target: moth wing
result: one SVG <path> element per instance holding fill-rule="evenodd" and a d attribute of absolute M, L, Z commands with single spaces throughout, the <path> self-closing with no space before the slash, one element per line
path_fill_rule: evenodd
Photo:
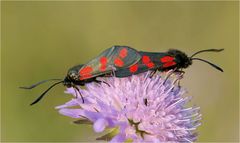
<path fill-rule="evenodd" d="M 131 67 L 125 68 L 120 69 L 115 71 L 115 76 L 121 78 L 127 77 L 130 76 L 135 75 L 146 72 L 150 70 L 156 70 L 163 65 L 158 65 L 151 68 L 147 67 L 145 64 L 141 63 L 140 64 L 136 64 L 137 66 L 138 67 L 134 69 L 133 67 L 135 66 L 135 65 Z"/>
<path fill-rule="evenodd" d="M 139 51 L 139 53 L 141 56 L 141 60 L 139 62 L 132 66 L 127 68 L 119 69 L 115 71 L 115 76 L 121 78 L 146 72 L 150 70 L 155 70 L 163 68 L 164 63 L 160 61 L 162 60 L 161 59 L 167 55 L 166 53 L 162 53 L 150 52 Z M 147 59 L 149 58 L 148 64 L 144 63 L 144 58 L 148 57 Z M 151 65 L 148 65 L 149 64 Z"/>
<path fill-rule="evenodd" d="M 141 56 L 138 51 L 130 47 L 126 46 L 116 46 L 112 47 L 114 48 L 112 53 L 108 64 L 110 65 L 108 66 L 112 66 L 116 69 L 119 69 L 128 67 L 137 63 L 141 58 Z"/>
<path fill-rule="evenodd" d="M 107 49 L 100 54 L 95 58 L 91 60 L 86 64 L 79 70 L 80 78 L 83 79 L 87 79 L 93 77 L 94 77 L 108 73 L 112 73 L 111 72 L 119 69 L 128 67 L 135 64 L 136 63 L 141 59 L 141 55 L 134 49 L 127 46 L 114 46 L 112 47 Z"/>

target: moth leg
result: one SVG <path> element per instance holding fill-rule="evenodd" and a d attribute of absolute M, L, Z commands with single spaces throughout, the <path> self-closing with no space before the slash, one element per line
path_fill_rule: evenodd
<path fill-rule="evenodd" d="M 185 74 L 185 70 L 184 72 L 181 68 L 180 70 L 176 70 L 175 72 L 183 75 Z"/>
<path fill-rule="evenodd" d="M 74 85 L 73 87 L 75 91 L 76 97 L 77 99 L 77 91 L 80 95 L 83 103 L 84 103 L 84 99 L 79 89 Z"/>
<path fill-rule="evenodd" d="M 183 76 L 185 73 L 185 72 L 181 70 L 182 71 L 178 71 L 179 75 L 176 75 L 179 77 L 172 83 L 175 84 L 176 84 L 176 81 L 178 86 L 176 86 L 179 88 L 181 88 L 180 82 L 183 77 Z M 171 91 L 175 90 L 173 89 L 176 88 L 176 87 L 175 87 L 173 87 Z"/>
<path fill-rule="evenodd" d="M 175 68 L 171 71 L 170 72 L 167 76 L 163 83 L 163 86 L 165 84 L 168 79 L 177 69 L 178 68 Z"/>
<path fill-rule="evenodd" d="M 104 83 L 110 87 L 110 86 L 107 82 L 103 81 L 102 81 L 95 79 L 94 81 L 99 84 Z"/>
<path fill-rule="evenodd" d="M 113 77 L 113 73 L 112 72 L 108 74 L 105 74 L 104 77 Z"/>
<path fill-rule="evenodd" d="M 74 88 L 75 94 L 75 98 L 77 98 L 77 92 L 76 88 Z"/>
<path fill-rule="evenodd" d="M 113 69 L 112 74 L 113 75 L 111 76 L 116 77 L 115 71 Z"/>
<path fill-rule="evenodd" d="M 154 70 L 152 71 L 151 72 L 149 78 L 152 78 L 155 74 L 157 71 L 158 70 Z"/>
<path fill-rule="evenodd" d="M 179 79 L 177 80 L 179 88 L 180 86 L 181 88 L 180 84 L 180 81 L 183 77 L 185 73 L 185 70 L 184 72 L 181 68 L 180 70 L 176 70 L 175 73 L 179 73 Z"/>
<path fill-rule="evenodd" d="M 114 66 L 110 66 L 110 67 L 112 70 L 110 74 L 112 77 L 116 77 L 115 73 L 116 69 Z"/>
<path fill-rule="evenodd" d="M 173 84 L 176 84 L 176 82 L 178 86 L 176 87 L 175 86 L 170 90 L 173 91 L 174 91 L 175 88 L 180 88 L 179 89 L 181 88 L 180 82 L 183 77 L 183 76 L 185 72 L 180 72 L 180 74 L 176 76 L 178 76 L 178 78 L 176 78 L 173 82 Z"/>

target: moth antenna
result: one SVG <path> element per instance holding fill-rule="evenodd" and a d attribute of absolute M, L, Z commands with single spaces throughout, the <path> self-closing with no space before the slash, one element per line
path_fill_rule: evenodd
<path fill-rule="evenodd" d="M 19 87 L 19 88 L 24 89 L 30 89 L 34 88 L 39 85 L 49 81 L 61 80 L 63 79 L 46 79 L 48 80 L 44 80 L 36 83 L 30 86 L 26 87 L 27 86 L 23 87 Z"/>
<path fill-rule="evenodd" d="M 200 53 L 205 52 L 219 52 L 225 50 L 223 49 L 205 49 L 207 50 L 202 50 L 195 53 L 191 56 L 189 57 L 191 58 Z"/>
<path fill-rule="evenodd" d="M 206 60 L 205 60 L 198 58 L 191 58 L 191 60 L 199 60 L 209 64 L 210 65 L 220 71 L 223 72 L 223 69 L 212 63 Z"/>
<path fill-rule="evenodd" d="M 30 104 L 31 106 L 35 104 L 41 100 L 44 96 L 44 94 L 45 96 L 47 92 L 52 88 L 58 84 L 62 83 L 64 81 L 60 81 L 60 82 L 55 83 L 52 85 L 39 96 L 35 101 Z"/>

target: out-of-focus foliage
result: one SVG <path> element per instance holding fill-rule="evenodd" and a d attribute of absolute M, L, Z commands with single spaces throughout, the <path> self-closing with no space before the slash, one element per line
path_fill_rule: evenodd
<path fill-rule="evenodd" d="M 54 78 L 63 78 L 70 67 L 77 64 L 84 63 L 93 58 L 103 50 L 114 45 L 127 45 L 140 50 L 160 52 L 172 48 L 180 49 L 190 55 L 199 50 L 211 48 L 225 48 L 223 53 L 206 53 L 198 56 L 209 60 L 224 68 L 223 74 L 206 64 L 196 61 L 186 71 L 185 77 L 181 83 L 193 97 L 193 102 L 200 107 L 203 115 L 202 125 L 199 129 L 199 141 L 238 141 L 238 129 L 239 125 L 238 112 L 239 97 L 238 56 L 238 30 L 238 2 L 145 2 L 2 2 L 2 24 L 1 79 L 1 127 L 2 141 L 93 141 L 97 137 L 92 130 L 91 126 L 71 124 L 72 119 L 59 115 L 54 107 L 64 103 L 72 97 L 63 93 L 65 88 L 61 85 L 55 88 L 37 105 L 30 108 L 29 104 L 51 84 L 47 83 L 29 91 L 19 90 L 19 86 L 28 85 L 43 79 Z"/>

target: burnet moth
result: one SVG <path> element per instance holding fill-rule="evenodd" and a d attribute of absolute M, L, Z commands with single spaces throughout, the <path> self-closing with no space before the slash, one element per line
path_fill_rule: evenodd
<path fill-rule="evenodd" d="M 59 82 L 57 82 L 52 85 L 45 91 L 33 102 L 29 105 L 33 105 L 40 101 L 46 94 L 50 89 L 57 85 L 61 83 L 63 83 L 64 86 L 69 87 L 73 87 L 75 90 L 77 96 L 77 91 L 81 96 L 83 102 L 84 102 L 83 98 L 77 87 L 78 86 L 83 86 L 87 83 L 94 82 L 100 83 L 104 81 L 101 81 L 97 80 L 97 77 L 107 76 L 111 76 L 112 72 L 122 68 L 127 68 L 135 64 L 141 59 L 141 55 L 134 49 L 127 46 L 114 46 L 110 48 L 109 48 L 104 51 L 99 55 L 91 60 L 85 64 L 81 64 L 73 67 L 69 69 L 65 78 L 63 79 L 54 79 L 44 80 L 32 85 L 28 87 L 21 87 L 19 88 L 26 89 L 31 89 L 39 85 L 48 81 L 53 81 L 57 80 Z"/>
<path fill-rule="evenodd" d="M 206 60 L 199 58 L 194 57 L 200 53 L 207 52 L 219 52 L 224 49 L 212 49 L 202 50 L 195 53 L 192 56 L 188 57 L 185 53 L 178 50 L 170 50 L 167 52 L 150 52 L 138 51 L 134 49 L 127 46 L 114 46 L 109 48 L 102 52 L 102 53 L 85 64 L 81 64 L 73 67 L 68 70 L 67 75 L 64 79 L 54 79 L 44 80 L 32 85 L 28 87 L 19 87 L 25 89 L 31 89 L 39 85 L 49 81 L 58 81 L 52 85 L 45 91 L 33 102 L 29 105 L 33 105 L 40 101 L 49 90 L 55 86 L 61 83 L 65 86 L 69 88 L 70 87 L 74 87 L 77 95 L 77 91 L 81 96 L 83 104 L 84 100 L 77 86 L 83 86 L 88 83 L 93 82 L 99 83 L 104 82 L 97 80 L 97 77 L 106 77 L 113 76 L 121 78 L 149 71 L 153 71 L 153 75 L 157 71 L 162 71 L 171 70 L 171 69 L 175 72 L 182 72 L 182 69 L 189 67 L 192 63 L 193 60 L 197 60 L 202 61 L 209 64 L 218 70 L 224 72 L 221 68 L 214 64 Z"/>

